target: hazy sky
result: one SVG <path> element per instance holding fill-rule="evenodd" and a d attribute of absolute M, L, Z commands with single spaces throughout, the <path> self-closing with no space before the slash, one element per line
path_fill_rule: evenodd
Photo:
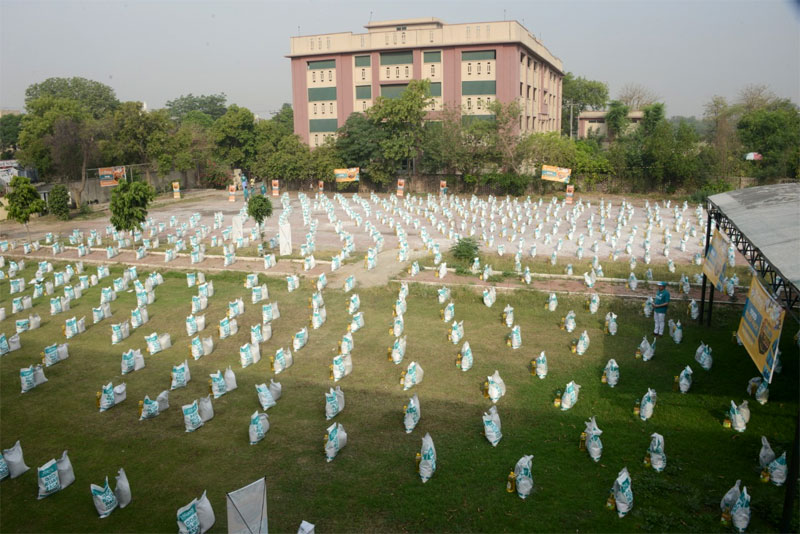
<path fill-rule="evenodd" d="M 180 95 L 226 92 L 229 102 L 245 106 L 265 118 L 292 97 L 288 53 L 290 35 L 307 34 L 348 31 L 363 32 L 372 12 L 372 21 L 433 16 L 450 23 L 516 19 L 541 38 L 550 51 L 561 59 L 566 71 L 608 83 L 613 98 L 625 83 L 636 82 L 654 91 L 666 102 L 668 115 L 702 115 L 703 104 L 715 93 L 733 99 L 746 84 L 766 84 L 778 95 L 800 102 L 800 6 L 797 0 L 732 1 L 728 0 L 508 1 L 307 1 L 146 1 L 0 0 L 0 108 L 23 109 L 25 87 L 50 77 L 83 76 L 112 86 L 121 100 L 143 100 L 151 110 Z"/>

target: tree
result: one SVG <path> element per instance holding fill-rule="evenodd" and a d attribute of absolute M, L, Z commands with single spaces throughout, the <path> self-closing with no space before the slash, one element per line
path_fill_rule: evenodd
<path fill-rule="evenodd" d="M 109 209 L 111 213 L 110 222 L 118 231 L 123 230 L 132 231 L 138 228 L 146 219 L 150 202 L 155 198 L 155 191 L 151 185 L 140 182 L 122 182 L 112 191 Z"/>
<path fill-rule="evenodd" d="M 27 103 L 28 113 L 22 118 L 17 157 L 23 165 L 35 167 L 40 177 L 45 180 L 51 179 L 57 171 L 52 157 L 51 146 L 47 141 L 48 136 L 52 135 L 55 122 L 63 118 L 69 118 L 80 122 L 88 118 L 86 113 L 82 109 L 80 103 L 72 100 L 50 96 L 43 96 Z"/>
<path fill-rule="evenodd" d="M 212 118 L 212 122 L 222 116 L 226 113 L 226 95 L 223 93 L 208 95 L 201 95 L 195 96 L 190 93 L 171 100 L 167 101 L 165 105 L 169 113 L 170 118 L 181 123 L 189 113 L 196 112 L 200 112 Z"/>
<path fill-rule="evenodd" d="M 109 121 L 104 119 L 61 117 L 54 124 L 52 133 L 45 137 L 45 143 L 49 146 L 55 172 L 65 181 L 80 179 L 80 186 L 75 190 L 76 202 L 80 207 L 87 180 L 87 169 L 98 161 L 100 142 L 107 137 L 109 129 Z"/>
<path fill-rule="evenodd" d="M 465 148 L 463 140 L 463 130 L 460 110 L 446 105 L 439 115 L 440 120 L 430 121 L 424 124 L 422 147 L 422 156 L 419 164 L 424 172 L 434 174 L 441 172 L 448 174 L 455 174 L 463 160 Z"/>
<path fill-rule="evenodd" d="M 281 138 L 275 151 L 261 153 L 258 157 L 253 168 L 259 177 L 271 179 L 282 179 L 290 181 L 299 181 L 310 177 L 310 152 L 308 146 L 294 135 Z"/>
<path fill-rule="evenodd" d="M 58 219 L 64 221 L 69 220 L 69 195 L 66 187 L 60 184 L 55 184 L 48 195 L 47 207 L 48 211 Z"/>
<path fill-rule="evenodd" d="M 608 136 L 611 140 L 618 136 L 625 134 L 629 123 L 628 115 L 629 111 L 629 107 L 618 100 L 614 100 L 609 105 L 609 109 L 606 115 L 605 119 L 608 131 Z"/>
<path fill-rule="evenodd" d="M 99 82 L 79 77 L 67 78 L 53 77 L 39 83 L 30 85 L 26 90 L 25 99 L 26 108 L 29 108 L 32 102 L 43 97 L 49 97 L 77 102 L 83 111 L 94 118 L 98 119 L 112 112 L 118 107 L 119 103 L 112 88 Z"/>
<path fill-rule="evenodd" d="M 0 154 L 0 159 L 11 159 L 17 148 L 23 115 L 19 114 L 10 114 L 0 117 Z"/>
<path fill-rule="evenodd" d="M 172 125 L 166 111 L 162 110 L 147 112 L 140 102 L 124 102 L 115 112 L 113 118 L 113 137 L 106 146 L 108 156 L 118 164 L 145 164 L 145 172 L 147 183 L 151 183 L 151 165 L 157 162 L 157 158 L 163 152 L 167 133 Z"/>
<path fill-rule="evenodd" d="M 617 100 L 618 100 L 632 110 L 636 111 L 641 110 L 650 105 L 656 103 L 659 98 L 656 94 L 647 88 L 641 85 L 633 83 L 628 83 L 622 87 Z"/>
<path fill-rule="evenodd" d="M 766 109 L 759 109 L 744 112 L 737 125 L 737 131 L 746 152 L 757 152 L 763 155 L 763 160 L 753 162 L 756 175 L 761 178 L 797 178 L 800 173 L 800 146 L 797 141 L 800 137 L 800 113 L 797 106 L 788 100 L 776 100 L 769 104 Z"/>
<path fill-rule="evenodd" d="M 256 153 L 256 142 L 254 116 L 250 110 L 232 104 L 223 116 L 216 120 L 211 129 L 211 134 L 215 147 L 215 152 L 219 159 L 234 168 L 238 168 L 248 171 L 252 168 Z"/>
<path fill-rule="evenodd" d="M 766 108 L 778 99 L 775 95 L 766 85 L 756 84 L 752 84 L 747 86 L 740 91 L 739 97 L 737 105 L 743 112 L 750 112 Z"/>
<path fill-rule="evenodd" d="M 360 167 L 363 179 L 379 182 L 372 175 L 373 166 L 377 164 L 382 156 L 381 143 L 388 138 L 388 132 L 381 128 L 381 125 L 369 119 L 363 113 L 353 113 L 347 119 L 345 123 L 338 131 L 335 141 L 336 151 L 346 167 Z"/>
<path fill-rule="evenodd" d="M 29 178 L 21 176 L 15 176 L 10 183 L 12 191 L 7 194 L 8 204 L 7 210 L 9 218 L 25 226 L 29 241 L 31 240 L 28 225 L 31 214 L 43 212 L 46 207 L 38 192 L 35 187 L 31 185 Z"/>
<path fill-rule="evenodd" d="M 644 107 L 643 119 L 639 131 L 644 136 L 652 135 L 658 125 L 659 126 L 665 119 L 664 103 L 655 103 Z"/>
<path fill-rule="evenodd" d="M 742 151 L 736 129 L 736 110 L 731 107 L 724 97 L 715 95 L 709 102 L 705 104 L 704 121 L 707 126 L 706 140 L 710 144 L 713 166 L 712 171 L 715 176 L 725 179 L 736 174 L 741 165 L 740 155 Z"/>
<path fill-rule="evenodd" d="M 568 136 L 573 132 L 577 132 L 578 115 L 587 109 L 596 110 L 604 109 L 609 97 L 608 87 L 606 83 L 581 77 L 576 77 L 572 72 L 566 72 L 562 80 L 562 132 Z M 568 118 L 570 114 L 570 107 L 572 112 L 572 123 L 571 128 Z"/>
<path fill-rule="evenodd" d="M 264 219 L 270 217 L 273 211 L 270 199 L 262 195 L 253 194 L 248 200 L 247 211 L 248 215 L 252 217 L 257 222 L 259 229 L 259 236 L 263 242 L 263 234 L 260 229 Z"/>
<path fill-rule="evenodd" d="M 280 110 L 273 115 L 270 121 L 282 128 L 286 135 L 291 135 L 294 131 L 293 110 L 291 104 L 285 103 L 281 106 Z"/>
<path fill-rule="evenodd" d="M 314 179 L 330 182 L 335 180 L 334 169 L 341 168 L 345 165 L 336 150 L 335 140 L 331 137 L 328 137 L 323 144 L 310 151 L 309 168 L 309 174 Z"/>

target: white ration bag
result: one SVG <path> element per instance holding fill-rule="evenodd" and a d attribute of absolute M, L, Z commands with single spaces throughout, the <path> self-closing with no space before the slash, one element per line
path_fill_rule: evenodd
<path fill-rule="evenodd" d="M 732 507 L 731 514 L 733 525 L 740 533 L 745 531 L 749 524 L 751 515 L 750 504 L 750 497 L 747 491 L 746 487 L 744 487 Z"/>
<path fill-rule="evenodd" d="M 776 456 L 767 439 L 766 436 L 762 436 L 761 440 L 762 442 L 762 447 L 759 453 L 759 463 L 762 470 L 767 469 L 770 464 L 775 460 Z"/>
<path fill-rule="evenodd" d="M 99 411 L 102 412 L 107 410 L 113 407 L 115 402 L 114 390 L 112 382 L 110 382 L 107 384 L 102 386 L 99 399 Z"/>
<path fill-rule="evenodd" d="M 687 365 L 684 369 L 679 376 L 679 389 L 682 394 L 687 393 L 691 387 L 692 383 L 692 376 L 693 372 L 690 366 Z"/>
<path fill-rule="evenodd" d="M 620 371 L 617 363 L 614 359 L 610 359 L 604 369 L 604 373 L 606 378 L 606 383 L 612 388 L 616 386 L 619 380 Z"/>
<path fill-rule="evenodd" d="M 586 443 L 586 449 L 591 459 L 598 463 L 602 455 L 603 447 L 602 442 L 599 436 L 603 433 L 596 423 L 595 417 L 593 416 L 585 423 Z"/>
<path fill-rule="evenodd" d="M 130 485 L 125 472 L 124 469 L 120 468 L 116 477 L 116 486 L 114 492 L 120 508 L 125 508 L 132 500 Z"/>
<path fill-rule="evenodd" d="M 561 410 L 564 411 L 568 410 L 574 406 L 577 402 L 579 397 L 579 393 L 581 386 L 577 384 L 573 381 L 570 381 L 566 386 L 564 391 L 562 395 L 561 406 Z"/>
<path fill-rule="evenodd" d="M 655 391 L 649 388 L 648 388 L 647 392 L 641 400 L 640 405 L 640 420 L 645 421 L 652 417 L 655 405 L 656 405 L 657 395 Z"/>
<path fill-rule="evenodd" d="M 781 486 L 786 482 L 787 474 L 786 451 L 781 456 L 776 458 L 768 464 L 768 469 L 770 476 L 770 482 L 776 486 Z"/>
<path fill-rule="evenodd" d="M 109 516 L 118 505 L 118 501 L 114 493 L 111 489 L 108 483 L 108 479 L 107 476 L 103 487 L 93 484 L 90 485 L 90 489 L 95 507 L 101 519 Z"/>
<path fill-rule="evenodd" d="M 439 304 L 442 304 L 447 301 L 450 297 L 450 290 L 447 286 L 443 286 L 437 290 Z"/>
<path fill-rule="evenodd" d="M 729 414 L 729 418 L 731 423 L 731 427 L 738 432 L 744 432 L 746 428 L 746 423 L 744 418 L 735 402 L 731 401 L 730 405 Z"/>
<path fill-rule="evenodd" d="M 348 327 L 349 332 L 353 333 L 361 329 L 364 325 L 364 319 L 363 312 L 360 311 L 353 315 L 352 319 Z"/>
<path fill-rule="evenodd" d="M 140 408 L 140 420 L 143 420 L 153 418 L 160 414 L 160 410 L 159 403 L 150 399 L 146 394 L 143 401 L 141 401 Z"/>
<path fill-rule="evenodd" d="M 215 399 L 219 398 L 227 393 L 227 387 L 222 372 L 218 370 L 216 373 L 210 373 L 210 379 L 211 391 Z"/>
<path fill-rule="evenodd" d="M 270 385 L 262 384 L 256 386 L 259 402 L 263 410 L 267 410 L 271 407 L 276 405 L 276 402 L 280 397 L 282 389 L 280 383 L 276 383 L 271 381 Z"/>
<path fill-rule="evenodd" d="M 402 336 L 404 329 L 404 320 L 402 315 L 397 315 L 393 321 L 392 334 L 396 337 Z"/>
<path fill-rule="evenodd" d="M 472 368 L 474 359 L 473 358 L 473 353 L 468 341 L 465 341 L 459 354 L 459 360 L 457 360 L 457 366 L 464 372 L 465 372 Z"/>
<path fill-rule="evenodd" d="M 333 379 L 336 383 L 343 378 L 351 374 L 353 366 L 351 354 L 340 354 L 334 357 L 331 366 Z"/>
<path fill-rule="evenodd" d="M 750 420 L 750 410 L 747 399 L 745 400 L 737 407 L 742 416 L 746 425 Z"/>
<path fill-rule="evenodd" d="M 392 362 L 397 365 L 397 364 L 401 363 L 404 357 L 406 348 L 406 336 L 395 338 L 392 346 L 390 350 L 390 357 Z M 344 352 L 344 348 L 345 344 L 342 342 L 342 352 Z M 347 352 L 349 355 L 349 348 Z"/>
<path fill-rule="evenodd" d="M 43 361 L 46 367 L 52 366 L 59 362 L 69 358 L 68 348 L 68 344 L 64 343 L 65 344 L 55 344 L 45 347 Z"/>
<path fill-rule="evenodd" d="M 409 399 L 409 403 L 404 406 L 404 425 L 406 433 L 411 433 L 417 425 L 421 417 L 421 409 L 418 397 L 416 394 Z"/>
<path fill-rule="evenodd" d="M 521 329 L 519 325 L 514 325 L 512 328 L 507 340 L 507 345 L 515 350 L 521 348 Z"/>
<path fill-rule="evenodd" d="M 267 414 L 256 411 L 251 415 L 248 433 L 249 433 L 249 441 L 250 445 L 254 445 L 263 440 L 269 429 L 269 422 Z"/>
<path fill-rule="evenodd" d="M 121 342 L 125 339 L 129 337 L 130 333 L 130 325 L 127 319 L 120 323 L 116 324 L 112 324 L 112 344 L 117 344 Z"/>
<path fill-rule="evenodd" d="M 651 465 L 655 471 L 659 472 L 663 471 L 666 466 L 666 456 L 664 450 L 664 440 L 663 436 L 657 433 L 653 433 L 651 436 L 651 441 L 648 449 Z"/>
<path fill-rule="evenodd" d="M 179 388 L 186 387 L 187 383 L 191 380 L 191 376 L 188 364 L 188 360 L 186 360 L 177 366 L 173 366 L 171 374 L 172 382 L 171 380 L 171 391 Z"/>
<path fill-rule="evenodd" d="M 492 307 L 496 300 L 496 291 L 494 287 L 491 287 L 483 290 L 483 303 L 488 307 Z"/>
<path fill-rule="evenodd" d="M 360 298 L 358 294 L 354 294 L 350 296 L 348 307 L 348 314 L 352 315 L 359 311 L 360 307 Z"/>
<path fill-rule="evenodd" d="M 114 400 L 114 405 L 119 404 L 125 400 L 127 395 L 126 390 L 126 383 L 123 382 L 113 388 Z"/>
<path fill-rule="evenodd" d="M 548 366 L 547 359 L 545 351 L 542 351 L 535 361 L 535 372 L 539 379 L 543 379 L 547 376 L 548 372 Z"/>
<path fill-rule="evenodd" d="M 701 367 L 707 371 L 710 371 L 713 364 L 713 360 L 711 354 L 712 350 L 707 344 L 706 346 L 702 341 L 695 354 L 695 359 L 701 366 Z"/>
<path fill-rule="evenodd" d="M 280 348 L 277 350 L 275 355 L 272 359 L 272 366 L 276 375 L 279 374 L 293 365 L 293 358 L 291 350 L 287 347 L 286 349 Z"/>
<path fill-rule="evenodd" d="M 613 336 L 617 334 L 617 315 L 611 312 L 606 314 L 605 323 L 605 329 L 607 333 Z"/>
<path fill-rule="evenodd" d="M 45 376 L 43 370 L 42 365 L 33 366 L 33 365 L 27 368 L 20 369 L 21 388 L 21 392 L 24 393 L 48 381 Z"/>
<path fill-rule="evenodd" d="M 499 442 L 502 438 L 501 423 L 496 406 L 493 405 L 489 410 L 489 412 L 483 414 L 482 419 L 485 437 L 493 447 L 496 447 Z"/>
<path fill-rule="evenodd" d="M 404 391 L 409 389 L 422 381 L 424 374 L 422 367 L 418 365 L 415 361 L 409 363 L 403 379 Z"/>
<path fill-rule="evenodd" d="M 326 441 L 324 446 L 324 450 L 327 462 L 331 462 L 336 457 L 338 453 L 347 444 L 347 434 L 341 424 L 337 423 L 333 423 L 330 427 L 327 428 L 326 437 Z"/>
<path fill-rule="evenodd" d="M 503 311 L 503 320 L 506 326 L 510 328 L 514 325 L 514 308 L 507 304 Z"/>
<path fill-rule="evenodd" d="M 620 518 L 624 517 L 632 509 L 633 503 L 632 483 L 627 468 L 623 468 L 619 473 L 617 478 L 615 479 L 612 490 L 615 498 L 617 513 Z"/>
<path fill-rule="evenodd" d="M 3 458 L 6 464 L 10 478 L 13 479 L 28 471 L 29 467 L 25 463 L 20 441 L 18 440 L 13 447 L 3 450 Z"/>
<path fill-rule="evenodd" d="M 674 341 L 676 344 L 680 344 L 682 342 L 683 336 L 683 329 L 680 321 L 679 320 L 676 324 L 674 332 L 672 333 L 672 337 Z"/>
<path fill-rule="evenodd" d="M 576 353 L 579 355 L 583 355 L 589 347 L 590 341 L 588 334 L 585 329 L 580 336 L 577 342 L 576 347 Z"/>
<path fill-rule="evenodd" d="M 224 381 L 228 392 L 235 390 L 238 387 L 236 378 L 231 366 L 228 366 L 224 374 Z"/>
<path fill-rule="evenodd" d="M 534 484 L 532 477 L 532 461 L 534 457 L 533 455 L 524 455 L 516 464 L 514 470 L 516 490 L 519 497 L 525 499 L 529 496 L 533 489 Z"/>
<path fill-rule="evenodd" d="M 241 366 L 244 368 L 256 363 L 260 362 L 260 349 L 258 344 L 246 343 L 240 347 L 239 352 Z"/>
<path fill-rule="evenodd" d="M 294 335 L 293 340 L 293 350 L 296 352 L 305 346 L 308 340 L 308 331 L 306 327 L 304 327 Z"/>
<path fill-rule="evenodd" d="M 199 499 L 194 499 L 191 503 L 177 510 L 177 521 L 179 529 L 179 534 L 203 534 L 211 528 L 215 522 L 215 516 L 205 491 Z"/>
<path fill-rule="evenodd" d="M 656 340 L 655 337 L 652 344 L 644 337 L 638 348 L 641 355 L 643 361 L 648 361 L 654 357 Z"/>
<path fill-rule="evenodd" d="M 494 374 L 487 377 L 488 383 L 488 395 L 494 404 L 495 403 L 506 394 L 506 387 L 504 382 L 500 376 L 499 371 L 495 370 Z"/>
<path fill-rule="evenodd" d="M 52 459 L 37 469 L 38 491 L 38 499 L 42 499 L 59 491 L 62 489 L 58 474 L 58 467 L 55 459 Z"/>
<path fill-rule="evenodd" d="M 214 415 L 213 404 L 212 405 L 211 395 L 207 395 L 209 396 L 198 398 L 198 412 L 201 419 L 204 423 L 212 419 L 213 419 Z"/>
<path fill-rule="evenodd" d="M 122 354 L 121 367 L 121 372 L 123 375 L 145 368 L 145 361 L 140 349 L 130 349 Z"/>
<path fill-rule="evenodd" d="M 419 466 L 419 474 L 423 483 L 427 482 L 432 477 L 436 470 L 437 465 L 436 460 L 436 450 L 432 439 L 429 433 L 425 433 L 427 434 L 422 438 L 421 459 Z"/>
<path fill-rule="evenodd" d="M 332 387 L 325 395 L 325 410 L 326 420 L 330 420 L 343 410 L 345 405 L 345 401 L 344 394 L 338 385 L 335 390 Z"/>
<path fill-rule="evenodd" d="M 454 320 L 451 326 L 451 331 L 448 337 L 450 341 L 454 344 L 458 344 L 463 337 L 464 333 L 463 321 L 457 322 Z"/>
<path fill-rule="evenodd" d="M 61 489 L 66 488 L 76 480 L 71 462 L 68 456 L 68 451 L 66 450 L 62 453 L 62 457 L 56 461 L 58 472 L 58 476 Z"/>

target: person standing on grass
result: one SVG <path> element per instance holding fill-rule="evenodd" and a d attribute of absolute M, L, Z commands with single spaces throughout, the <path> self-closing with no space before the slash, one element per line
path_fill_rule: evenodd
<path fill-rule="evenodd" d="M 667 288 L 666 282 L 662 281 L 658 283 L 658 290 L 654 302 L 654 336 L 663 336 L 666 315 L 668 306 L 670 299 L 670 294 Z"/>

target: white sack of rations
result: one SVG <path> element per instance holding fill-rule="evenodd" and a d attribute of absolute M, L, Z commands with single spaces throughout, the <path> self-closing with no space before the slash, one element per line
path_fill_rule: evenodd
<path fill-rule="evenodd" d="M 326 437 L 326 441 L 324 446 L 324 450 L 327 462 L 331 462 L 336 457 L 338 453 L 347 444 L 347 434 L 341 424 L 337 423 L 333 423 L 330 427 L 327 428 Z"/>
<path fill-rule="evenodd" d="M 293 340 L 293 350 L 296 352 L 305 346 L 308 340 L 308 330 L 304 327 L 294 335 Z"/>
<path fill-rule="evenodd" d="M 529 496 L 533 489 L 534 484 L 532 477 L 532 461 L 534 457 L 533 455 L 524 455 L 516 464 L 514 470 L 516 490 L 519 497 L 525 499 Z"/>
<path fill-rule="evenodd" d="M 128 338 L 130 334 L 130 325 L 127 319 L 121 323 L 117 324 L 112 324 L 112 337 L 111 344 L 117 344 Z"/>
<path fill-rule="evenodd" d="M 115 494 L 111 489 L 108 483 L 108 477 L 106 477 L 103 487 L 93 484 L 90 485 L 90 489 L 95 507 L 100 518 L 105 518 L 109 516 L 118 505 L 118 501 Z"/>
<path fill-rule="evenodd" d="M 121 365 L 121 372 L 123 375 L 145 368 L 145 361 L 140 349 L 130 349 L 122 354 Z"/>
<path fill-rule="evenodd" d="M 191 380 L 191 375 L 188 364 L 188 360 L 176 366 L 173 366 L 171 374 L 171 391 L 179 388 L 186 387 L 187 383 Z"/>
<path fill-rule="evenodd" d="M 364 326 L 364 319 L 363 312 L 359 312 L 354 315 L 353 316 L 351 321 L 348 327 L 349 332 L 356 332 Z"/>
<path fill-rule="evenodd" d="M 437 465 L 436 458 L 436 452 L 433 441 L 429 433 L 425 433 L 427 434 L 422 438 L 421 459 L 419 466 L 419 474 L 423 483 L 427 482 L 432 477 L 436 470 Z"/>
<path fill-rule="evenodd" d="M 337 382 L 343 378 L 350 375 L 353 367 L 351 354 L 340 354 L 334 357 L 331 365 L 334 381 Z"/>
<path fill-rule="evenodd" d="M 691 387 L 692 383 L 692 376 L 693 372 L 690 366 L 687 365 L 684 369 L 679 376 L 679 389 L 682 394 L 687 393 Z"/>
<path fill-rule="evenodd" d="M 21 392 L 24 393 L 48 381 L 45 376 L 41 365 L 34 366 L 32 365 L 27 368 L 20 369 Z"/>
<path fill-rule="evenodd" d="M 593 416 L 585 423 L 586 443 L 586 449 L 591 459 L 598 463 L 602 455 L 603 447 L 602 442 L 599 436 L 604 432 L 597 426 L 595 417 Z"/>
<path fill-rule="evenodd" d="M 576 354 L 580 355 L 584 354 L 589 347 L 590 341 L 588 334 L 585 329 L 580 336 L 577 343 L 576 348 Z"/>
<path fill-rule="evenodd" d="M 215 516 L 205 491 L 199 499 L 195 499 L 187 505 L 177 510 L 177 521 L 179 529 L 179 534 L 204 534 L 215 524 Z"/>
<path fill-rule="evenodd" d="M 781 486 L 786 482 L 787 474 L 786 451 L 782 455 L 776 458 L 771 462 L 769 464 L 767 468 L 770 475 L 770 482 L 776 486 Z"/>
<path fill-rule="evenodd" d="M 259 362 L 261 357 L 260 352 L 260 347 L 258 344 L 246 343 L 240 347 L 239 352 L 241 366 L 244 368 Z"/>
<path fill-rule="evenodd" d="M 272 367 L 276 375 L 279 374 L 293 365 L 293 358 L 291 350 L 287 347 L 286 349 L 282 348 L 278 348 L 272 360 Z"/>
<path fill-rule="evenodd" d="M 224 374 L 224 381 L 228 392 L 235 390 L 238 387 L 236 378 L 231 366 L 228 366 Z"/>
<path fill-rule="evenodd" d="M 263 440 L 269 429 L 269 422 L 267 414 L 256 411 L 251 415 L 248 432 L 249 436 L 249 441 L 250 445 L 254 445 Z"/>
<path fill-rule="evenodd" d="M 12 448 L 3 450 L 3 459 L 7 467 L 9 475 L 11 479 L 16 478 L 30 469 L 25 463 L 22 449 L 19 439 Z"/>
<path fill-rule="evenodd" d="M 713 359 L 711 355 L 712 349 L 707 344 L 706 346 L 702 341 L 701 344 L 696 351 L 695 355 L 695 359 L 701 366 L 701 367 L 707 371 L 710 371 L 713 364 Z"/>
<path fill-rule="evenodd" d="M 58 474 L 58 466 L 55 459 L 52 459 L 37 469 L 38 491 L 38 499 L 42 499 L 59 491 L 62 489 Z"/>
<path fill-rule="evenodd" d="M 664 439 L 662 435 L 654 432 L 651 436 L 651 441 L 648 449 L 651 465 L 655 471 L 659 472 L 663 471 L 666 466 L 666 456 L 664 450 Z"/>
<path fill-rule="evenodd" d="M 396 315 L 393 321 L 392 334 L 396 337 L 401 336 L 404 330 L 404 320 L 403 315 Z"/>
<path fill-rule="evenodd" d="M 256 385 L 259 402 L 261 405 L 263 410 L 267 410 L 271 407 L 276 405 L 277 401 L 281 397 L 282 391 L 282 387 L 280 383 L 276 383 L 272 379 L 269 386 L 262 384 Z"/>
<path fill-rule="evenodd" d="M 496 300 L 496 291 L 494 287 L 491 287 L 483 290 L 483 303 L 488 307 L 492 307 Z"/>
<path fill-rule="evenodd" d="M 414 394 L 409 400 L 408 404 L 404 406 L 404 425 L 406 433 L 411 433 L 417 425 L 421 417 L 421 408 L 417 394 Z"/>
<path fill-rule="evenodd" d="M 344 394 L 338 385 L 335 390 L 332 387 L 325 395 L 325 410 L 326 420 L 330 420 L 340 413 L 345 408 L 345 399 Z"/>
<path fill-rule="evenodd" d="M 448 337 L 449 339 L 454 345 L 459 343 L 464 336 L 464 332 L 463 321 L 457 322 L 454 320 L 451 326 L 451 331 Z"/>
<path fill-rule="evenodd" d="M 737 407 L 742 416 L 746 425 L 750 420 L 750 410 L 747 399 L 745 400 Z"/>
<path fill-rule="evenodd" d="M 618 516 L 621 518 L 625 516 L 632 508 L 633 504 L 633 495 L 631 478 L 628 472 L 627 468 L 623 468 L 619 473 L 613 484 L 612 491 L 614 495 Z"/>
<path fill-rule="evenodd" d="M 403 379 L 404 390 L 408 390 L 415 385 L 421 382 L 424 376 L 424 371 L 421 366 L 416 363 L 413 361 L 409 363 Z"/>
<path fill-rule="evenodd" d="M 564 391 L 562 395 L 561 406 L 561 410 L 564 411 L 568 410 L 574 406 L 577 402 L 579 397 L 579 393 L 581 386 L 577 384 L 573 381 L 570 381 L 566 386 Z"/>
<path fill-rule="evenodd" d="M 502 438 L 501 423 L 496 406 L 493 405 L 489 410 L 489 412 L 483 414 L 482 419 L 485 437 L 493 447 L 496 447 Z"/>
<path fill-rule="evenodd" d="M 443 310 L 441 311 L 441 315 L 444 322 L 449 323 L 453 320 L 454 316 L 455 308 L 454 304 L 451 300 L 451 302 L 447 304 Z"/>
<path fill-rule="evenodd" d="M 212 405 L 211 395 L 209 394 L 208 396 L 198 399 L 198 409 L 199 415 L 201 419 L 204 423 L 212 419 L 214 416 L 213 403 Z"/>
<path fill-rule="evenodd" d="M 745 486 L 739 495 L 731 510 L 731 514 L 733 525 L 736 529 L 740 533 L 745 531 L 749 524 L 751 516 L 750 503 L 750 497 L 747 491 Z"/>
<path fill-rule="evenodd" d="M 125 472 L 124 469 L 120 468 L 116 477 L 116 486 L 114 492 L 120 508 L 124 508 L 132 501 L 130 485 Z"/>
<path fill-rule="evenodd" d="M 46 367 L 52 366 L 61 361 L 63 361 L 69 358 L 68 346 L 67 342 L 62 344 L 55 344 L 45 347 L 44 352 L 43 362 Z"/>
<path fill-rule="evenodd" d="M 639 346 L 643 361 L 648 361 L 653 358 L 655 354 L 655 349 L 656 341 L 655 337 L 652 344 L 648 342 L 647 338 L 643 336 L 643 339 Z"/>
<path fill-rule="evenodd" d="M 657 399 L 657 395 L 655 391 L 649 388 L 648 388 L 647 392 L 640 402 L 640 420 L 645 421 L 652 417 L 653 413 L 656 403 Z"/>
<path fill-rule="evenodd" d="M 494 404 L 495 403 L 506 394 L 506 386 L 498 371 L 496 370 L 493 375 L 487 377 L 488 385 L 488 395 Z"/>
<path fill-rule="evenodd" d="M 390 351 L 390 356 L 393 363 L 397 364 L 401 363 L 404 357 L 406 348 L 406 336 L 395 338 Z M 349 354 L 349 350 L 347 353 Z"/>
<path fill-rule="evenodd" d="M 744 418 L 735 402 L 731 400 L 729 412 L 729 416 L 732 428 L 738 432 L 744 432 L 746 428 L 746 423 Z"/>
<path fill-rule="evenodd" d="M 473 358 L 473 353 L 468 341 L 465 341 L 459 354 L 460 358 L 460 364 L 459 366 L 462 371 L 465 372 L 472 368 L 474 359 Z"/>
<path fill-rule="evenodd" d="M 437 290 L 439 304 L 443 304 L 445 302 L 450 299 L 450 289 L 444 286 Z"/>
<path fill-rule="evenodd" d="M 610 359 L 604 369 L 607 384 L 612 388 L 616 386 L 619 380 L 620 372 L 619 367 L 617 363 L 614 359 Z"/>
<path fill-rule="evenodd" d="M 352 315 L 359 311 L 360 307 L 360 298 L 358 294 L 354 294 L 350 296 L 348 307 L 348 314 Z"/>
<path fill-rule="evenodd" d="M 225 382 L 224 377 L 222 372 L 218 370 L 216 373 L 210 373 L 210 378 L 211 392 L 215 400 L 227 393 L 227 387 Z"/>
<path fill-rule="evenodd" d="M 535 361 L 535 372 L 539 379 L 545 379 L 548 373 L 548 366 L 547 359 L 545 351 L 542 351 Z"/>
<path fill-rule="evenodd" d="M 770 464 L 775 460 L 776 456 L 767 439 L 766 436 L 762 436 L 761 440 L 762 442 L 762 446 L 759 453 L 759 464 L 762 470 L 767 469 Z"/>

